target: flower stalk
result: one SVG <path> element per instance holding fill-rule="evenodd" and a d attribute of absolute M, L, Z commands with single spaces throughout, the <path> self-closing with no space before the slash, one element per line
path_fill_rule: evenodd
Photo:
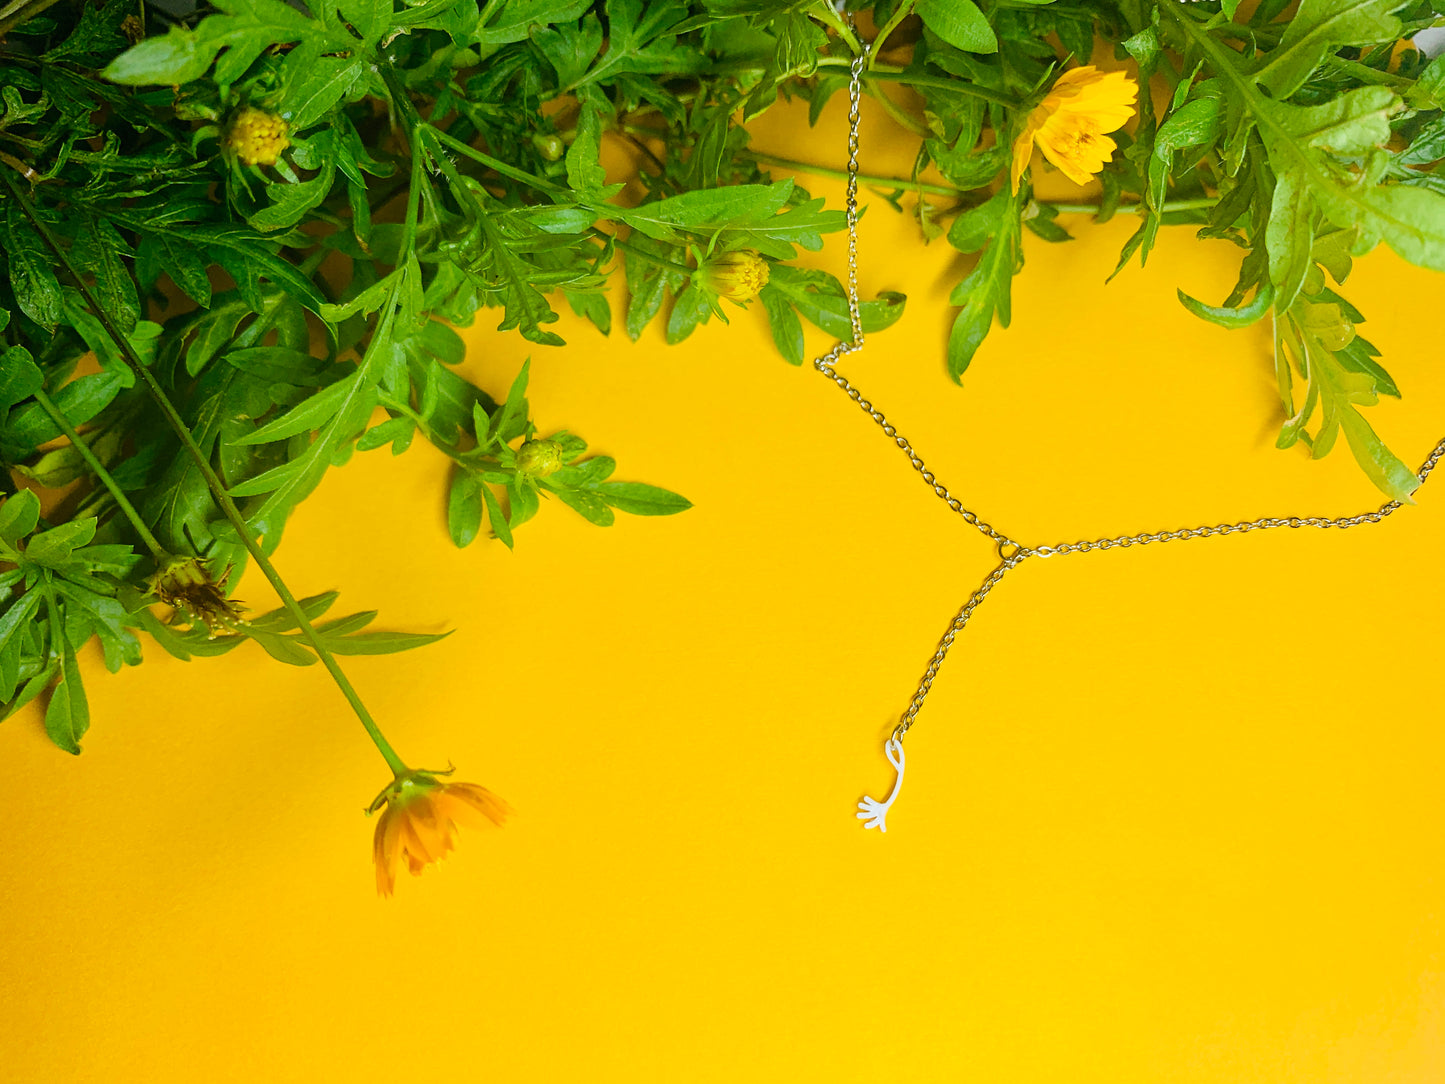
<path fill-rule="evenodd" d="M 400 776 L 410 770 L 386 739 L 351 682 L 260 545 L 204 453 L 200 450 L 182 417 L 92 289 L 85 282 L 56 237 L 36 211 L 32 203 L 9 177 L 3 178 L 29 222 L 74 281 L 129 368 L 147 392 L 201 474 L 229 523 L 326 669 L 394 774 Z"/>
<path fill-rule="evenodd" d="M 162 547 L 119 485 L 65 415 L 43 389 L 37 389 L 34 395 L 41 408 L 62 433 L 115 501 L 117 505 L 159 566 L 172 559 L 172 555 Z"/>

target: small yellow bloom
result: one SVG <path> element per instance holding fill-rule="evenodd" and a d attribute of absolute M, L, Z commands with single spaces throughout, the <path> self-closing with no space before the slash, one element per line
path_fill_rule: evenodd
<path fill-rule="evenodd" d="M 1016 190 L 1029 163 L 1035 141 L 1048 160 L 1076 184 L 1085 184 L 1101 171 L 1117 147 L 1105 134 L 1121 128 L 1135 113 L 1138 84 L 1126 74 L 1118 71 L 1102 72 L 1091 66 L 1073 68 L 1060 76 L 1041 103 L 1028 116 L 1022 131 L 1013 144 L 1012 187 Z"/>
<path fill-rule="evenodd" d="M 741 303 L 756 297 L 761 289 L 769 283 L 770 271 L 768 262 L 753 251 L 740 250 L 720 254 L 705 262 L 702 267 L 704 281 L 707 287 L 719 296 Z"/>
<path fill-rule="evenodd" d="M 291 145 L 288 137 L 289 125 L 282 117 L 253 107 L 245 107 L 231 119 L 225 140 L 226 147 L 235 153 L 244 165 L 274 165 L 282 152 Z"/>
<path fill-rule="evenodd" d="M 437 772 L 413 771 L 400 776 L 377 796 L 368 813 L 386 807 L 377 824 L 374 839 L 374 853 L 378 893 L 383 896 L 392 896 L 398 864 L 404 856 L 412 874 L 420 874 L 426 866 L 439 861 L 453 849 L 453 835 L 457 826 L 483 827 L 489 824 L 501 826 L 511 811 L 505 802 L 483 787 L 465 782 L 443 782 L 435 778 Z"/>

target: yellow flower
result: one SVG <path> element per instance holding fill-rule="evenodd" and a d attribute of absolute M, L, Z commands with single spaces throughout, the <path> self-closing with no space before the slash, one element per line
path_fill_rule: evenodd
<path fill-rule="evenodd" d="M 288 136 L 289 126 L 282 117 L 253 107 L 245 107 L 232 118 L 224 143 L 246 165 L 274 165 L 282 152 L 291 145 Z"/>
<path fill-rule="evenodd" d="M 1090 65 L 1069 70 L 1060 76 L 1041 103 L 1028 116 L 1022 131 L 1013 144 L 1012 187 L 1016 191 L 1031 158 L 1033 143 L 1037 143 L 1047 159 L 1076 184 L 1084 184 L 1101 171 L 1117 147 L 1105 134 L 1120 128 L 1134 115 L 1138 84 L 1122 71 L 1102 72 Z"/>
<path fill-rule="evenodd" d="M 719 254 L 702 265 L 703 278 L 707 287 L 719 296 L 741 303 L 753 299 L 769 281 L 770 271 L 768 263 L 755 252 L 742 250 Z"/>
<path fill-rule="evenodd" d="M 377 824 L 373 843 L 378 893 L 383 896 L 392 896 L 399 861 L 405 856 L 411 874 L 420 874 L 426 866 L 439 861 L 452 850 L 455 827 L 501 826 L 511 811 L 505 802 L 479 785 L 462 782 L 443 782 L 434 777 L 441 772 L 411 771 L 397 777 L 373 802 L 368 813 L 386 807 Z"/>

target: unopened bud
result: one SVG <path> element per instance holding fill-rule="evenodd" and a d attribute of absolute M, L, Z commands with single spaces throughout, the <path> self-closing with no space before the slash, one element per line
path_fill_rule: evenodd
<path fill-rule="evenodd" d="M 702 269 L 704 281 L 707 287 L 719 296 L 740 303 L 753 299 L 768 282 L 770 275 L 769 264 L 755 252 L 743 250 L 724 253 L 710 259 L 703 264 Z"/>
<path fill-rule="evenodd" d="M 553 162 L 557 161 L 565 154 L 566 146 L 562 138 L 554 133 L 547 133 L 537 132 L 532 137 L 532 143 L 538 152 L 546 161 Z"/>
<path fill-rule="evenodd" d="M 524 442 L 517 452 L 517 466 L 522 473 L 535 477 L 546 477 L 552 475 L 564 465 L 564 450 L 560 442 L 548 439 L 530 441 Z"/>

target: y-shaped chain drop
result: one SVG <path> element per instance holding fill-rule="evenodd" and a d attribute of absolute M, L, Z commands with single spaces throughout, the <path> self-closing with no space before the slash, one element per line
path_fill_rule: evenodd
<path fill-rule="evenodd" d="M 885 801 L 864 797 L 859 803 L 857 816 L 867 828 L 877 827 L 886 832 L 886 814 L 896 800 L 903 779 L 903 737 L 911 730 L 953 643 L 980 604 L 1007 573 L 1031 557 L 1046 557 L 1286 527 L 1340 528 L 1379 523 L 1401 507 L 1400 501 L 1390 501 L 1374 511 L 1343 517 L 1264 517 L 1253 520 L 1034 547 L 1023 545 L 990 525 L 966 507 L 936 478 L 912 446 L 868 399 L 833 366 L 841 356 L 860 350 L 864 343 L 857 287 L 857 256 L 859 113 L 862 74 L 869 46 L 865 43 L 850 68 L 849 154 L 846 202 L 848 249 L 847 297 L 851 323 L 852 341 L 841 341 L 814 362 L 814 367 L 847 394 L 882 430 L 907 457 L 924 482 L 960 517 L 995 543 L 1001 561 L 966 601 L 945 632 L 908 706 L 885 744 L 885 753 L 897 772 L 894 785 Z M 1445 453 L 1445 438 L 1441 438 L 1416 473 L 1422 485 Z"/>

